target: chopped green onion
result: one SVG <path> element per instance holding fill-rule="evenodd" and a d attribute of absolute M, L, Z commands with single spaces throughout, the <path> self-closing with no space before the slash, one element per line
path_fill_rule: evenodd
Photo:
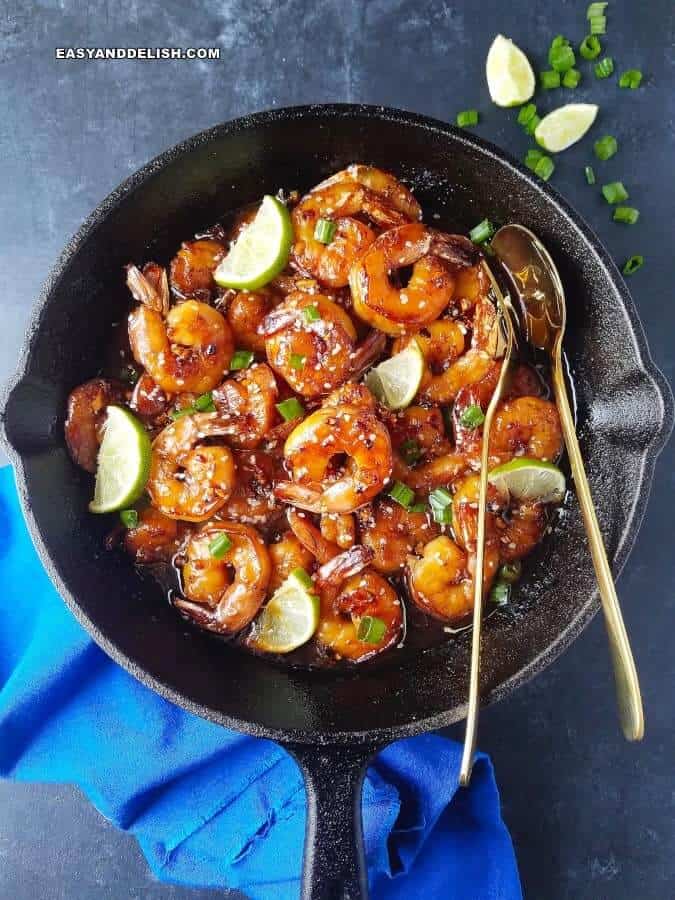
<path fill-rule="evenodd" d="M 254 358 L 254 352 L 247 350 L 237 350 L 233 355 L 230 364 L 230 370 L 233 371 L 244 369 L 250 365 Z"/>
<path fill-rule="evenodd" d="M 404 461 L 408 465 L 412 465 L 420 459 L 422 455 L 422 451 L 419 443 L 414 439 L 410 438 L 403 441 L 399 448 L 399 451 Z"/>
<path fill-rule="evenodd" d="M 641 70 L 631 69 L 621 74 L 619 81 L 619 88 L 637 89 L 640 85 L 643 77 Z"/>
<path fill-rule="evenodd" d="M 573 49 L 567 45 L 560 45 L 558 46 L 552 46 L 548 55 L 548 60 L 553 70 L 559 73 L 565 73 L 574 66 L 576 61 Z"/>
<path fill-rule="evenodd" d="M 520 579 L 522 570 L 522 563 L 518 560 L 503 564 L 498 571 L 497 576 L 499 581 L 505 582 L 512 585 Z"/>
<path fill-rule="evenodd" d="M 210 555 L 216 559 L 222 559 L 232 546 L 232 541 L 226 533 L 222 532 L 210 542 L 208 547 Z"/>
<path fill-rule="evenodd" d="M 581 72 L 574 68 L 572 68 L 564 73 L 562 80 L 562 85 L 567 88 L 575 88 L 579 85 L 581 78 Z"/>
<path fill-rule="evenodd" d="M 377 644 L 384 638 L 386 631 L 386 624 L 382 619 L 371 616 L 365 616 L 360 619 L 357 634 L 357 639 L 362 642 L 373 644 Z"/>
<path fill-rule="evenodd" d="M 427 506 L 424 502 L 420 502 L 409 507 L 408 511 L 411 513 L 425 513 L 427 510 Z"/>
<path fill-rule="evenodd" d="M 432 515 L 435 522 L 439 524 L 448 525 L 452 525 L 453 518 L 452 507 L 451 506 L 444 508 L 436 507 L 432 507 Z"/>
<path fill-rule="evenodd" d="M 547 156 L 543 156 L 536 164 L 533 171 L 543 180 L 548 181 L 555 169 L 555 165 L 552 159 Z"/>
<path fill-rule="evenodd" d="M 472 404 L 463 411 L 459 419 L 460 423 L 463 427 L 474 429 L 482 425 L 485 420 L 485 416 L 480 406 L 475 404 Z"/>
<path fill-rule="evenodd" d="M 317 305 L 311 305 L 303 308 L 303 312 L 305 319 L 309 322 L 313 322 L 317 321 L 321 319 L 321 315 Z"/>
<path fill-rule="evenodd" d="M 437 507 L 444 510 L 446 507 L 451 506 L 453 498 L 449 491 L 447 489 L 440 487 L 431 491 L 428 497 L 429 504 L 433 507 Z"/>
<path fill-rule="evenodd" d="M 561 80 L 559 71 L 551 70 L 545 70 L 540 73 L 540 84 L 542 88 L 546 90 L 560 87 Z"/>
<path fill-rule="evenodd" d="M 408 510 L 413 503 L 416 495 L 412 489 L 400 481 L 396 481 L 389 492 L 389 496 L 396 502 L 404 508 Z"/>
<path fill-rule="evenodd" d="M 314 585 L 311 577 L 303 567 L 297 567 L 291 571 L 290 575 L 299 581 L 306 589 L 312 589 Z"/>
<path fill-rule="evenodd" d="M 208 392 L 198 396 L 194 403 L 194 410 L 201 412 L 213 412 L 216 410 L 211 392 Z"/>
<path fill-rule="evenodd" d="M 456 122 L 459 127 L 463 127 L 472 126 L 478 124 L 478 111 L 474 109 L 458 112 L 456 119 Z"/>
<path fill-rule="evenodd" d="M 596 35 L 591 34 L 591 35 L 586 36 L 580 45 L 579 50 L 582 57 L 587 60 L 591 60 L 597 58 L 601 52 L 602 48 L 599 40 Z"/>
<path fill-rule="evenodd" d="M 613 204 L 627 200 L 629 195 L 622 182 L 619 181 L 606 184 L 602 186 L 602 193 L 608 203 Z"/>
<path fill-rule="evenodd" d="M 537 114 L 537 106 L 533 103 L 528 103 L 520 108 L 518 113 L 517 120 L 520 125 L 527 125 L 531 119 Z"/>
<path fill-rule="evenodd" d="M 471 241 L 477 244 L 481 244 L 489 240 L 495 232 L 495 229 L 491 222 L 486 218 L 471 230 L 469 234 Z"/>
<path fill-rule="evenodd" d="M 120 511 L 120 518 L 124 526 L 128 529 L 136 528 L 139 521 L 138 511 L 134 509 L 125 509 Z"/>
<path fill-rule="evenodd" d="M 596 180 L 594 171 L 591 166 L 586 166 L 584 170 L 585 175 L 588 185 L 594 185 Z"/>
<path fill-rule="evenodd" d="M 290 357 L 290 364 L 291 368 L 298 370 L 302 369 L 305 363 L 305 356 L 297 353 L 292 353 Z"/>
<path fill-rule="evenodd" d="M 641 255 L 633 255 L 627 260 L 622 269 L 623 274 L 627 275 L 631 275 L 638 270 L 644 265 L 644 257 Z"/>
<path fill-rule="evenodd" d="M 609 77 L 614 72 L 614 65 L 612 57 L 605 57 L 594 65 L 594 70 L 595 74 L 598 79 L 603 79 Z"/>
<path fill-rule="evenodd" d="M 530 148 L 527 152 L 524 162 L 527 167 L 534 171 L 537 164 L 545 155 L 542 151 L 535 148 Z"/>
<path fill-rule="evenodd" d="M 590 30 L 592 35 L 604 35 L 606 32 L 606 23 L 607 21 L 605 16 L 594 16 L 589 21 Z"/>
<path fill-rule="evenodd" d="M 326 219 L 320 218 L 315 225 L 314 238 L 321 243 L 326 244 L 330 244 L 334 238 L 337 228 L 336 222 Z"/>
<path fill-rule="evenodd" d="M 609 159 L 616 154 L 618 147 L 616 139 L 610 135 L 606 135 L 594 143 L 594 151 L 597 158 L 604 161 Z"/>
<path fill-rule="evenodd" d="M 501 581 L 497 581 L 492 587 L 489 594 L 489 601 L 498 606 L 503 606 L 508 605 L 510 593 L 510 586 L 507 582 Z"/>
<path fill-rule="evenodd" d="M 614 221 L 632 225 L 638 221 L 639 217 L 639 211 L 635 208 L 627 206 L 618 206 L 614 208 L 613 219 Z"/>
<path fill-rule="evenodd" d="M 297 398 L 293 397 L 276 404 L 276 408 L 285 421 L 290 421 L 303 416 L 305 411 L 303 406 Z"/>
<path fill-rule="evenodd" d="M 535 114 L 523 128 L 526 134 L 533 135 L 535 131 L 541 120 L 539 116 Z"/>
<path fill-rule="evenodd" d="M 570 46 L 570 41 L 561 35 L 557 35 L 553 40 L 550 45 L 551 49 L 553 49 L 562 46 Z"/>
<path fill-rule="evenodd" d="M 604 15 L 604 12 L 608 4 L 607 2 L 591 2 L 587 9 L 587 20 L 600 15 Z"/>
<path fill-rule="evenodd" d="M 170 417 L 174 422 L 187 415 L 194 414 L 195 410 L 194 406 L 188 406 L 170 412 Z"/>

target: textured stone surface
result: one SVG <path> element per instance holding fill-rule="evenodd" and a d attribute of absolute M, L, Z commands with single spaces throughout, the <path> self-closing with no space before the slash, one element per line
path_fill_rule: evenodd
<path fill-rule="evenodd" d="M 0 12 L 0 88 L 4 118 L 0 139 L 5 213 L 0 221 L 0 294 L 5 315 L 0 358 L 0 380 L 11 371 L 31 300 L 66 238 L 106 193 L 147 159 L 192 132 L 255 109 L 316 101 L 363 101 L 403 107 L 447 119 L 463 108 L 477 107 L 483 118 L 476 131 L 522 157 L 529 143 L 510 112 L 491 107 L 482 75 L 485 52 L 496 31 L 514 37 L 543 69 L 548 41 L 559 31 L 576 42 L 583 36 L 585 3 L 562 2 L 555 9 L 487 0 L 479 5 L 445 2 L 261 2 L 96 2 L 8 0 Z M 480 744 L 495 760 L 507 818 L 515 840 L 527 896 L 555 900 L 649 900 L 670 895 L 675 877 L 672 775 L 674 752 L 671 688 L 675 674 L 670 632 L 673 610 L 669 523 L 675 495 L 672 446 L 657 465 L 656 488 L 640 538 L 619 584 L 646 694 L 647 740 L 639 748 L 623 744 L 617 734 L 603 624 L 597 620 L 558 663 L 505 702 L 484 712 Z M 615 79 L 597 82 L 585 63 L 581 89 L 542 96 L 544 110 L 572 98 L 602 104 L 596 132 L 616 134 L 621 151 L 608 163 L 594 162 L 589 140 L 561 156 L 553 183 L 593 226 L 618 261 L 637 251 L 647 255 L 647 267 L 629 281 L 657 362 L 672 380 L 675 355 L 671 348 L 673 263 L 669 237 L 675 197 L 671 168 L 675 139 L 675 12 L 668 0 L 653 0 L 648 8 L 618 0 L 610 5 L 606 46 L 618 69 L 641 67 L 647 76 L 644 89 L 619 92 Z M 16 898 L 208 897 L 212 895 L 154 884 L 133 841 L 111 828 L 68 787 L 0 785 L 0 895 Z M 53 60 L 54 46 L 219 46 L 223 58 L 217 62 L 70 62 Z M 622 178 L 643 218 L 634 228 L 615 225 L 601 194 L 584 183 L 582 168 L 593 161 L 599 183 Z"/>

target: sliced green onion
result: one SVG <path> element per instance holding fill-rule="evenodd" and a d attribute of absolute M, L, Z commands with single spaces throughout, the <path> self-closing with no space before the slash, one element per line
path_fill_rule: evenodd
<path fill-rule="evenodd" d="M 643 76 L 641 71 L 636 69 L 631 69 L 622 73 L 619 80 L 619 88 L 637 89 L 640 86 Z"/>
<path fill-rule="evenodd" d="M 435 522 L 439 524 L 448 525 L 452 525 L 453 517 L 452 506 L 443 508 L 437 507 L 432 507 L 432 515 Z"/>
<path fill-rule="evenodd" d="M 357 634 L 357 639 L 362 642 L 373 644 L 378 644 L 383 638 L 386 632 L 386 625 L 383 620 L 372 616 L 365 616 L 360 619 Z"/>
<path fill-rule="evenodd" d="M 522 564 L 518 559 L 512 562 L 503 564 L 498 571 L 497 576 L 499 581 L 505 582 L 512 585 L 520 579 L 522 571 Z"/>
<path fill-rule="evenodd" d="M 302 369 L 305 363 L 305 356 L 297 353 L 292 353 L 290 357 L 290 364 L 291 368 L 298 370 Z"/>
<path fill-rule="evenodd" d="M 220 559 L 224 557 L 233 544 L 230 538 L 226 533 L 222 532 L 211 541 L 208 548 L 211 556 L 216 559 Z"/>
<path fill-rule="evenodd" d="M 561 46 L 570 46 L 570 41 L 561 35 L 557 35 L 553 40 L 550 46 L 550 50 Z"/>
<path fill-rule="evenodd" d="M 560 79 L 560 72 L 555 70 L 547 70 L 540 72 L 540 84 L 542 88 L 546 90 L 560 87 L 561 80 Z"/>
<path fill-rule="evenodd" d="M 337 228 L 336 222 L 326 219 L 320 218 L 315 225 L 314 238 L 321 243 L 326 244 L 330 244 L 334 238 Z"/>
<path fill-rule="evenodd" d="M 594 16 L 589 21 L 590 31 L 592 35 L 604 35 L 606 32 L 606 26 L 607 20 L 605 16 Z"/>
<path fill-rule="evenodd" d="M 613 204 L 627 200 L 629 195 L 622 182 L 616 181 L 603 185 L 601 190 L 606 200 L 609 204 Z"/>
<path fill-rule="evenodd" d="M 562 85 L 567 88 L 575 88 L 579 85 L 581 78 L 581 72 L 574 68 L 572 68 L 564 73 L 562 80 Z"/>
<path fill-rule="evenodd" d="M 465 409 L 462 413 L 459 420 L 461 425 L 464 427 L 474 429 L 482 425 L 485 420 L 485 416 L 480 406 L 475 404 L 472 404 Z"/>
<path fill-rule="evenodd" d="M 489 601 L 498 606 L 508 605 L 510 593 L 510 586 L 507 582 L 501 581 L 497 581 L 492 587 L 489 594 Z"/>
<path fill-rule="evenodd" d="M 601 44 L 597 36 L 593 34 L 586 36 L 580 45 L 579 50 L 582 57 L 587 60 L 591 60 L 597 58 L 600 54 L 602 50 Z"/>
<path fill-rule="evenodd" d="M 199 396 L 194 402 L 194 409 L 200 412 L 214 412 L 216 408 L 214 404 L 212 394 L 210 391 Z"/>
<path fill-rule="evenodd" d="M 396 481 L 389 492 L 389 496 L 396 502 L 404 508 L 408 510 L 413 503 L 416 495 L 412 489 L 400 481 Z"/>
<path fill-rule="evenodd" d="M 470 110 L 465 110 L 458 113 L 456 118 L 456 122 L 459 127 L 475 126 L 479 121 L 478 111 L 474 109 L 468 109 Z"/>
<path fill-rule="evenodd" d="M 254 358 L 254 352 L 247 350 L 237 350 L 233 355 L 230 364 L 230 370 L 233 371 L 244 369 L 249 367 Z"/>
<path fill-rule="evenodd" d="M 609 3 L 606 2 L 591 2 L 587 9 L 587 20 L 600 15 L 604 15 L 604 11 Z"/>
<path fill-rule="evenodd" d="M 425 513 L 427 510 L 427 505 L 422 502 L 413 505 L 409 507 L 408 511 L 411 513 Z"/>
<path fill-rule="evenodd" d="M 136 528 L 139 521 L 139 516 L 137 510 L 133 509 L 125 509 L 120 511 L 120 518 L 124 526 L 128 529 Z"/>
<path fill-rule="evenodd" d="M 586 166 L 584 170 L 585 176 L 588 184 L 591 185 L 595 184 L 596 180 L 594 171 L 591 166 Z"/>
<path fill-rule="evenodd" d="M 527 125 L 531 119 L 537 114 L 537 106 L 533 103 L 528 103 L 520 108 L 518 113 L 517 120 L 520 125 Z"/>
<path fill-rule="evenodd" d="M 555 165 L 552 159 L 547 156 L 543 156 L 536 164 L 533 171 L 543 180 L 548 181 L 555 169 Z"/>
<path fill-rule="evenodd" d="M 537 164 L 545 155 L 542 151 L 535 148 L 530 148 L 527 152 L 524 162 L 527 167 L 534 171 Z"/>
<path fill-rule="evenodd" d="M 314 584 L 311 577 L 303 567 L 297 567 L 291 571 L 290 575 L 299 581 L 305 588 L 310 589 L 314 588 Z"/>
<path fill-rule="evenodd" d="M 290 421 L 303 416 L 305 411 L 303 406 L 297 398 L 293 397 L 276 404 L 276 408 L 285 421 Z"/>
<path fill-rule="evenodd" d="M 410 438 L 403 441 L 399 448 L 400 454 L 404 461 L 408 465 L 412 465 L 418 461 L 422 455 L 422 451 L 419 443 L 414 439 Z"/>
<path fill-rule="evenodd" d="M 533 135 L 535 131 L 541 120 L 539 116 L 535 114 L 526 125 L 523 126 L 525 133 L 529 135 Z"/>
<path fill-rule="evenodd" d="M 477 244 L 481 244 L 489 240 L 495 232 L 495 228 L 487 218 L 483 220 L 469 232 L 469 236 L 472 242 Z"/>
<path fill-rule="evenodd" d="M 551 46 L 548 56 L 548 60 L 553 70 L 559 73 L 565 73 L 574 66 L 576 61 L 575 55 L 573 49 L 567 45 Z"/>
<path fill-rule="evenodd" d="M 305 319 L 309 322 L 313 322 L 317 321 L 321 319 L 321 315 L 317 305 L 311 305 L 304 308 L 303 312 Z"/>
<path fill-rule="evenodd" d="M 641 255 L 633 255 L 627 260 L 622 269 L 623 274 L 627 275 L 631 275 L 638 270 L 644 265 L 644 257 Z"/>
<path fill-rule="evenodd" d="M 443 509 L 451 505 L 453 499 L 451 494 L 447 489 L 440 487 L 431 491 L 428 497 L 429 504 L 433 507 L 435 506 L 439 508 Z"/>
<path fill-rule="evenodd" d="M 612 57 L 605 57 L 594 65 L 594 70 L 595 74 L 598 79 L 603 79 L 611 76 L 614 70 L 614 65 Z"/>
<path fill-rule="evenodd" d="M 614 208 L 613 219 L 614 221 L 632 225 L 638 221 L 639 217 L 639 211 L 635 208 L 627 206 L 618 206 Z"/>
<path fill-rule="evenodd" d="M 618 149 L 618 145 L 616 139 L 610 135 L 606 135 L 594 143 L 594 151 L 597 158 L 604 161 L 608 160 L 615 155 Z"/>
<path fill-rule="evenodd" d="M 169 415 L 172 420 L 176 421 L 187 415 L 194 414 L 195 410 L 194 406 L 188 406 L 176 410 L 172 410 Z"/>

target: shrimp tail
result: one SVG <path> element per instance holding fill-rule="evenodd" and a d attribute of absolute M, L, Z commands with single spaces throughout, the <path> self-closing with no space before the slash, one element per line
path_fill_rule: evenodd
<path fill-rule="evenodd" d="M 136 301 L 165 316 L 169 308 L 169 290 L 168 281 L 165 269 L 161 269 L 157 288 L 145 274 L 139 270 L 137 266 L 130 264 L 126 268 L 127 276 L 126 280 L 127 286 Z"/>
<path fill-rule="evenodd" d="M 433 230 L 429 252 L 457 267 L 464 268 L 471 267 L 477 264 L 481 256 L 480 251 L 471 240 L 462 235 L 448 234 Z"/>
<path fill-rule="evenodd" d="M 372 550 L 362 545 L 356 545 L 336 556 L 321 566 L 315 576 L 315 582 L 319 588 L 328 588 L 339 589 L 340 585 L 348 578 L 359 573 L 371 563 L 374 555 Z"/>
<path fill-rule="evenodd" d="M 275 486 L 274 493 L 276 497 L 284 502 L 292 504 L 302 509 L 315 513 L 319 513 L 323 511 L 322 496 L 320 491 L 292 482 L 286 481 L 282 481 Z"/>
<path fill-rule="evenodd" d="M 362 342 L 357 346 L 352 355 L 352 379 L 359 379 L 364 373 L 385 351 L 387 343 L 387 335 L 376 329 L 372 329 Z"/>
<path fill-rule="evenodd" d="M 319 529 L 305 515 L 290 507 L 287 511 L 287 519 L 290 527 L 294 534 L 303 546 L 318 560 L 320 564 L 324 564 L 340 554 L 340 547 L 323 537 Z"/>

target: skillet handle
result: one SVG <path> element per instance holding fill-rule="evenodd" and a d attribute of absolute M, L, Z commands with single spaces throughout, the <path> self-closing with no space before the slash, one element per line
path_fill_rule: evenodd
<path fill-rule="evenodd" d="M 302 900 L 368 900 L 368 882 L 363 843 L 361 804 L 362 786 L 368 761 L 380 747 L 370 746 L 352 747 L 348 745 L 317 746 L 295 745 L 288 748 L 299 764 L 305 781 L 307 797 L 307 813 L 301 894 Z"/>

